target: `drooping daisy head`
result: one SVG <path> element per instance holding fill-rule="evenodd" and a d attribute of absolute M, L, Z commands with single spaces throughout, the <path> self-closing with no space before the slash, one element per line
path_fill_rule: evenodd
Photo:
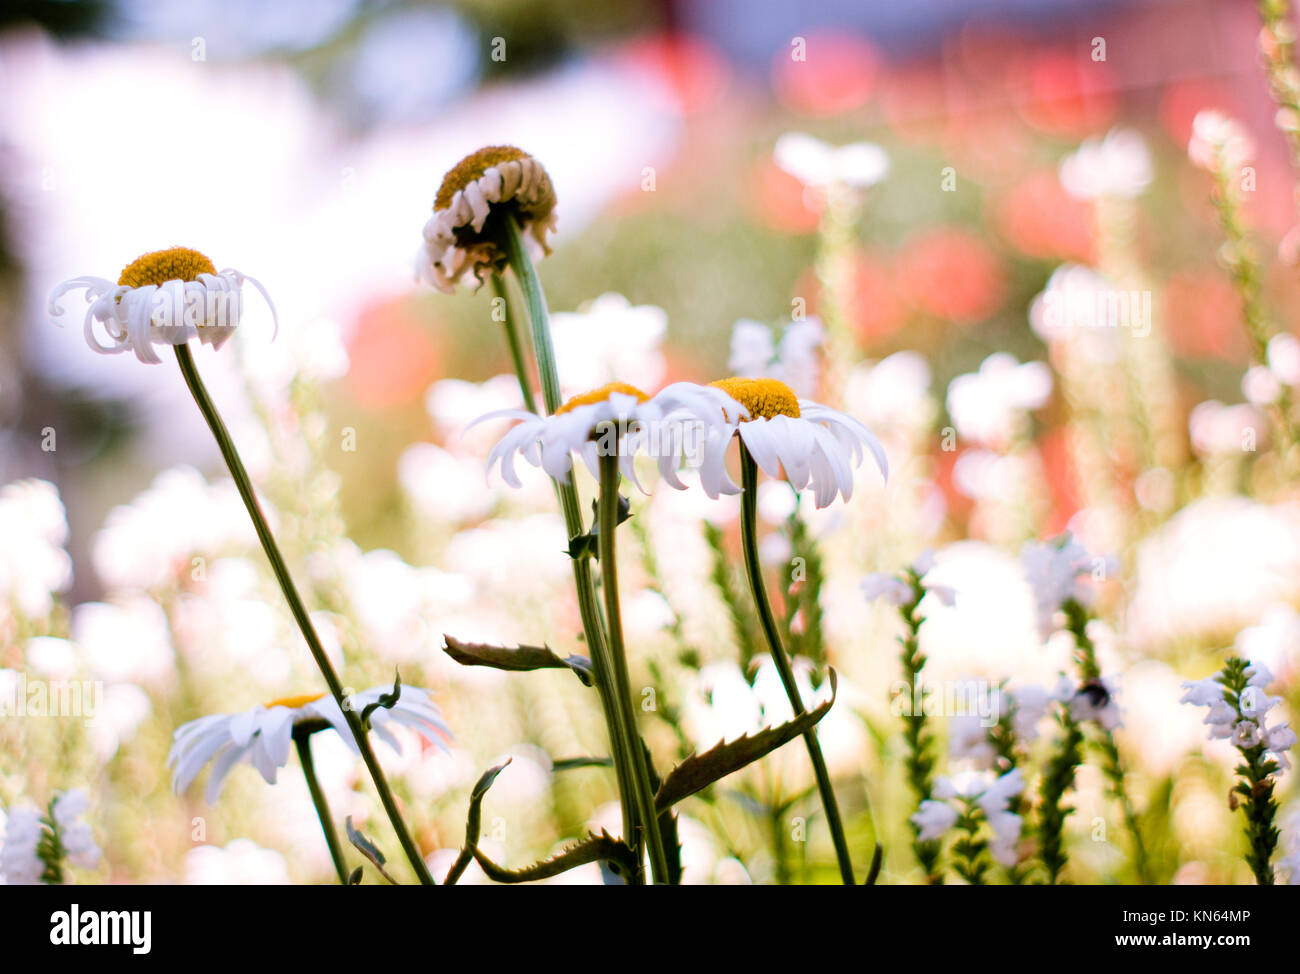
<path fill-rule="evenodd" d="M 627 383 L 615 382 L 570 398 L 551 415 L 543 417 L 524 410 L 500 410 L 482 416 L 471 425 L 502 417 L 520 420 L 493 448 L 486 463 L 489 470 L 499 462 L 503 479 L 514 488 L 522 486 L 513 466 L 519 456 L 560 482 L 567 482 L 575 453 L 580 456 L 594 476 L 598 476 L 600 456 L 617 451 L 622 475 L 643 490 L 634 470 L 634 457 L 639 453 L 656 459 L 662 477 L 677 490 L 686 488 L 676 473 L 682 465 L 695 466 L 706 463 L 713 455 L 707 448 L 710 436 L 728 437 L 735 423 L 748 413 L 722 390 L 687 382 L 672 383 L 652 396 Z"/>
<path fill-rule="evenodd" d="M 853 470 L 861 464 L 866 446 L 884 477 L 888 477 L 888 462 L 879 441 L 862 423 L 847 415 L 809 399 L 800 398 L 786 385 L 777 379 L 732 377 L 711 383 L 745 408 L 747 415 L 734 430 L 761 470 L 772 478 L 787 480 L 796 491 L 812 486 L 817 508 L 827 507 L 839 495 L 848 500 L 853 492 Z M 735 485 L 727 475 L 721 457 L 712 457 L 701 469 L 701 480 L 710 497 L 735 491 Z M 712 451 L 725 453 L 730 436 L 711 440 Z"/>
<path fill-rule="evenodd" d="M 424 245 L 418 268 L 421 278 L 444 292 L 452 292 L 457 284 L 471 277 L 481 284 L 484 273 L 503 268 L 506 258 L 499 224 L 490 218 L 496 212 L 513 214 L 526 241 L 549 255 L 548 233 L 553 232 L 557 221 L 555 189 L 544 167 L 533 157 L 517 147 L 503 145 L 483 147 L 460 161 L 445 176 L 435 198 L 433 213 L 423 229 Z"/>
<path fill-rule="evenodd" d="M 83 290 L 88 306 L 83 320 L 86 340 L 94 350 L 108 355 L 133 350 L 140 361 L 151 364 L 161 362 L 152 346 L 156 344 L 180 345 L 195 337 L 219 349 L 238 327 L 242 314 L 242 285 L 247 280 L 262 294 L 278 327 L 274 306 L 262 284 L 231 267 L 218 272 L 210 258 L 195 249 L 179 247 L 143 254 L 125 267 L 116 282 L 88 275 L 63 282 L 50 293 L 48 313 L 55 320 L 65 313 L 60 300 L 68 291 Z M 96 323 L 101 325 L 108 342 L 102 342 L 95 330 Z"/>
<path fill-rule="evenodd" d="M 186 790 L 208 761 L 214 762 L 204 797 L 210 804 L 216 801 L 230 771 L 240 762 L 251 763 L 269 784 L 275 784 L 278 770 L 286 765 L 295 728 L 303 727 L 311 732 L 333 728 L 355 753 L 358 748 L 342 711 L 332 696 L 316 693 L 276 699 L 240 713 L 209 715 L 187 723 L 176 730 L 166 766 L 173 769 L 173 790 L 178 794 Z M 388 725 L 406 726 L 431 743 L 444 747 L 451 734 L 427 690 L 403 685 L 397 702 L 391 708 L 377 707 L 368 716 L 372 732 L 399 752 L 402 747 Z M 393 690 L 390 686 L 367 689 L 347 699 L 358 713 Z"/>

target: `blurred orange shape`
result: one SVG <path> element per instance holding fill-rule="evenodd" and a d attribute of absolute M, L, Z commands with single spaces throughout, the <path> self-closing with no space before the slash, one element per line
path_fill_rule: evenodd
<path fill-rule="evenodd" d="M 1107 125 L 1115 113 L 1116 103 L 1110 70 L 1104 63 L 1092 61 L 1086 53 L 1045 52 L 1020 59 L 1012 65 L 1008 78 L 1009 86 L 1018 99 L 1022 116 L 1028 123 L 1045 132 L 1066 137 L 1077 138 L 1096 132 Z"/>
<path fill-rule="evenodd" d="M 909 303 L 925 312 L 959 323 L 971 323 L 987 317 L 1000 307 L 1005 293 L 1005 278 L 1000 261 L 978 235 L 962 229 L 944 227 L 919 233 L 908 240 L 899 259 L 899 278 Z"/>
<path fill-rule="evenodd" d="M 710 45 L 700 39 L 684 34 L 666 34 L 635 39 L 623 49 L 622 59 L 636 73 L 648 79 L 657 93 L 660 108 L 681 115 L 696 114 L 716 104 L 727 88 L 729 70 L 725 58 Z"/>
<path fill-rule="evenodd" d="M 768 157 L 758 163 L 751 176 L 752 192 L 750 198 L 755 201 L 759 218 L 766 224 L 784 232 L 802 234 L 815 231 L 821 219 L 810 190 L 797 178 L 779 167 Z"/>
<path fill-rule="evenodd" d="M 349 391 L 358 404 L 370 409 L 390 408 L 418 401 L 437 374 L 438 359 L 434 345 L 408 297 L 395 297 L 371 303 L 361 312 L 348 344 L 348 353 L 351 364 L 347 377 Z"/>

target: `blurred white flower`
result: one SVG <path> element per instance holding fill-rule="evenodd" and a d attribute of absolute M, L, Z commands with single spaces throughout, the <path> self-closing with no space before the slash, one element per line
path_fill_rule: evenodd
<path fill-rule="evenodd" d="M 1117 677 L 1104 677 L 1099 679 L 1089 680 L 1075 690 L 1068 702 L 1071 715 L 1076 722 L 1094 721 L 1106 730 L 1113 731 L 1122 727 L 1122 712 L 1118 704 L 1119 682 Z"/>
<path fill-rule="evenodd" d="M 90 602 L 79 605 L 74 609 L 72 623 L 73 635 L 85 653 L 92 671 L 100 678 L 110 682 L 154 683 L 169 679 L 175 673 L 175 655 L 171 642 L 167 617 L 157 602 L 147 596 L 127 597 L 119 603 Z"/>
<path fill-rule="evenodd" d="M 1241 387 L 1244 397 L 1251 403 L 1258 406 L 1265 406 L 1276 402 L 1281 395 L 1282 385 L 1277 376 L 1269 367 L 1260 365 L 1247 369 L 1242 378 Z"/>
<path fill-rule="evenodd" d="M 813 398 L 816 394 L 821 370 L 820 353 L 826 337 L 825 327 L 818 317 L 808 317 L 788 322 L 784 325 L 779 343 L 774 344 L 772 332 L 766 325 L 749 319 L 740 319 L 733 327 L 728 368 L 733 375 L 746 378 L 771 378 L 786 383 L 800 398 Z"/>
<path fill-rule="evenodd" d="M 479 519 L 489 513 L 497 499 L 496 491 L 484 483 L 481 461 L 454 454 L 432 443 L 416 443 L 405 449 L 398 462 L 398 478 L 419 515 L 433 523 L 461 522 Z"/>
<path fill-rule="evenodd" d="M 247 886 L 252 885 L 288 885 L 290 881 L 286 861 L 281 854 L 273 850 L 261 848 L 249 839 L 234 839 L 223 848 L 210 845 L 200 846 L 186 853 L 184 868 L 184 884 L 189 885 Z"/>
<path fill-rule="evenodd" d="M 53 593 L 64 591 L 72 582 L 72 563 L 63 546 L 68 536 L 66 516 L 56 487 L 49 482 L 33 479 L 11 483 L 0 488 L 0 599 L 9 602 L 17 612 L 31 619 L 44 618 L 53 609 Z"/>
<path fill-rule="evenodd" d="M 960 813 L 946 802 L 928 798 L 920 803 L 917 811 L 910 818 L 919 830 L 918 839 L 923 842 L 940 840 L 956 823 Z"/>
<path fill-rule="evenodd" d="M 1261 446 L 1260 441 L 1267 432 L 1267 425 L 1262 414 L 1255 406 L 1245 403 L 1226 406 L 1217 399 L 1198 403 L 1191 411 L 1188 422 L 1190 439 L 1194 450 L 1200 457 L 1242 455 Z"/>
<path fill-rule="evenodd" d="M 78 647 L 71 641 L 55 637 L 32 637 L 27 641 L 24 652 L 25 661 L 32 671 L 42 676 L 57 679 L 69 679 L 77 672 L 80 662 Z"/>
<path fill-rule="evenodd" d="M 470 428 L 475 419 L 485 414 L 502 410 L 519 408 L 523 404 L 516 376 L 503 374 L 479 383 L 456 379 L 443 379 L 430 386 L 425 397 L 425 406 L 445 447 L 452 452 L 481 459 L 498 437 L 492 430 L 482 427 Z"/>
<path fill-rule="evenodd" d="M 1112 130 L 1102 139 L 1090 139 L 1083 142 L 1076 151 L 1062 161 L 1059 171 L 1060 182 L 1070 196 L 1086 200 L 1105 198 L 1136 198 L 1146 189 L 1153 177 L 1151 158 L 1144 139 L 1135 130 L 1118 128 Z"/>
<path fill-rule="evenodd" d="M 779 137 L 774 148 L 774 157 L 778 166 L 809 186 L 819 188 L 837 184 L 854 188 L 867 188 L 881 181 L 889 171 L 889 158 L 883 149 L 873 143 L 863 142 L 835 146 L 803 133 L 791 132 Z"/>
<path fill-rule="evenodd" d="M 37 851 L 44 832 L 40 813 L 34 808 L 25 807 L 11 808 L 5 814 L 3 841 L 0 845 L 0 877 L 6 885 L 32 885 L 40 883 L 46 867 Z"/>
<path fill-rule="evenodd" d="M 1206 498 L 1192 502 L 1139 542 L 1134 562 L 1136 583 L 1128 612 L 1128 636 L 1137 647 L 1165 646 L 1180 639 L 1206 637 L 1236 631 L 1259 620 L 1272 604 L 1300 599 L 1300 507 L 1293 504 L 1266 504 L 1236 496 Z"/>
<path fill-rule="evenodd" d="M 995 353 L 983 361 L 978 372 L 956 376 L 948 387 L 947 407 L 959 434 L 963 437 L 991 447 L 1007 447 L 1016 437 L 1024 434 L 1027 412 L 1043 406 L 1052 392 L 1051 370 L 1042 362 L 1019 363 L 1011 354 Z"/>
<path fill-rule="evenodd" d="M 132 739 L 141 725 L 152 714 L 152 704 L 147 693 L 139 687 L 129 682 L 105 687 L 93 718 L 89 723 L 88 729 L 93 750 L 100 761 L 105 763 L 115 755 L 123 743 Z"/>
<path fill-rule="evenodd" d="M 1279 381 L 1289 386 L 1300 385 L 1300 339 L 1289 333 L 1281 333 L 1270 339 L 1267 346 L 1267 354 L 1268 366 Z"/>
<path fill-rule="evenodd" d="M 1242 656 L 1265 666 L 1277 673 L 1285 681 L 1300 665 L 1300 616 L 1291 605 L 1278 603 L 1267 608 L 1258 624 L 1242 630 L 1235 640 L 1236 649 Z"/>
<path fill-rule="evenodd" d="M 862 418 L 868 424 L 886 431 L 897 428 L 917 429 L 927 427 L 934 409 L 930 396 L 931 372 L 929 365 L 919 353 L 904 350 L 893 354 L 872 365 L 864 363 L 853 366 L 846 380 L 844 396 L 847 411 Z"/>
<path fill-rule="evenodd" d="M 1188 147 L 1189 158 L 1196 165 L 1209 171 L 1232 172 L 1248 162 L 1255 153 L 1254 142 L 1244 128 L 1236 121 L 1216 110 L 1202 110 L 1193 118 L 1193 130 Z"/>
<path fill-rule="evenodd" d="M 616 381 L 623 381 L 640 388 L 655 388 L 662 384 L 668 365 L 660 348 L 667 333 L 667 314 L 662 308 L 651 305 L 633 306 L 624 295 L 610 292 L 596 298 L 576 312 L 554 312 L 551 316 L 552 335 L 563 394 L 572 395 Z"/>
<path fill-rule="evenodd" d="M 255 545 L 255 536 L 233 482 L 227 479 L 209 484 L 197 470 L 184 465 L 161 471 L 150 486 L 127 505 L 112 508 L 94 541 L 92 556 L 98 575 L 110 589 L 152 589 L 171 581 L 183 573 L 193 573 L 195 556 L 213 557 L 231 547 L 247 548 Z"/>
<path fill-rule="evenodd" d="M 77 820 L 89 809 L 89 799 L 83 789 L 73 789 L 60 795 L 55 801 L 53 807 L 53 818 L 59 830 L 59 839 L 69 862 L 81 868 L 92 869 L 97 867 L 103 854 L 96 843 L 90 825 Z"/>
<path fill-rule="evenodd" d="M 733 326 L 730 341 L 730 354 L 727 365 L 729 371 L 734 374 L 754 377 L 768 375 L 776 352 L 772 331 L 766 324 L 750 319 L 739 319 Z"/>
<path fill-rule="evenodd" d="M 1093 557 L 1079 544 L 1067 536 L 1056 541 L 1030 542 L 1022 549 L 1021 562 L 1033 590 L 1037 607 L 1040 634 L 1045 641 L 1055 629 L 1055 615 L 1067 601 L 1074 600 L 1086 604 L 1090 601 L 1091 588 L 1081 583 L 1081 579 L 1101 567 L 1102 573 L 1106 572 L 1107 560 Z"/>

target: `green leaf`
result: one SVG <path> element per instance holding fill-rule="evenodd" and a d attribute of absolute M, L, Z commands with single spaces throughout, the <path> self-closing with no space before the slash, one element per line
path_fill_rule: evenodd
<path fill-rule="evenodd" d="M 576 655 L 562 658 L 545 646 L 540 647 L 524 645 L 509 647 L 464 642 L 444 633 L 444 652 L 461 665 L 472 666 L 484 666 L 503 670 L 519 672 L 543 669 L 570 669 L 587 686 L 593 685 L 592 667 L 589 658 Z"/>
<path fill-rule="evenodd" d="M 557 772 L 588 767 L 612 767 L 612 758 L 588 757 L 574 757 L 576 758 L 560 759 L 552 762 L 552 770 Z"/>
<path fill-rule="evenodd" d="M 518 870 L 506 869 L 494 863 L 478 850 L 474 850 L 474 857 L 489 878 L 497 882 L 510 884 L 535 881 L 548 878 L 585 864 L 602 860 L 607 862 L 611 871 L 625 879 L 631 876 L 635 868 L 635 861 L 631 850 L 626 844 L 603 831 L 600 835 L 589 834 L 586 838 L 566 848 L 554 856 Z"/>
<path fill-rule="evenodd" d="M 398 885 L 397 881 L 384 869 L 386 858 L 377 846 L 367 837 L 353 826 L 351 816 L 348 816 L 345 820 L 346 833 L 353 846 L 392 884 Z"/>
<path fill-rule="evenodd" d="M 395 680 L 392 692 L 381 696 L 377 701 L 367 705 L 361 713 L 361 722 L 365 727 L 370 728 L 369 717 L 377 708 L 390 709 L 400 700 L 401 686 L 400 673 L 395 667 Z"/>
<path fill-rule="evenodd" d="M 702 754 L 692 754 L 670 772 L 655 796 L 656 808 L 661 812 L 711 784 L 751 764 L 812 728 L 828 713 L 835 700 L 837 689 L 837 675 L 832 668 L 829 673 L 833 696 L 815 709 L 777 727 L 765 729 L 754 736 L 747 735 L 731 742 L 722 742 Z"/>

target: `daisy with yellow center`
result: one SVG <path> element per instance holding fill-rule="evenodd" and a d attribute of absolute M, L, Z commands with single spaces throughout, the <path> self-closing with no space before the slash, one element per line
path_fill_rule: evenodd
<path fill-rule="evenodd" d="M 887 458 L 877 438 L 861 423 L 852 417 L 811 400 L 798 398 L 790 388 L 776 379 L 732 377 L 711 383 L 747 410 L 747 416 L 733 429 L 750 457 L 770 477 L 787 480 L 796 491 L 812 486 L 817 508 L 826 507 L 840 495 L 847 501 L 853 494 L 853 470 L 860 465 L 867 448 L 884 477 L 888 476 Z M 708 455 L 701 469 L 701 483 L 711 498 L 721 493 L 735 493 L 737 489 L 725 471 L 724 461 L 731 435 L 711 435 L 707 447 Z"/>
<path fill-rule="evenodd" d="M 500 271 L 506 263 L 500 228 L 484 228 L 494 210 L 512 215 L 525 241 L 543 253 L 549 254 L 548 233 L 554 233 L 556 196 L 548 173 L 536 159 L 514 146 L 487 146 L 464 158 L 446 174 L 437 194 L 432 215 L 423 229 L 424 244 L 418 267 L 420 278 L 448 294 L 469 277 L 482 284 L 484 271 Z"/>
<path fill-rule="evenodd" d="M 620 472 L 644 491 L 634 473 L 634 458 L 638 452 L 656 459 L 662 476 L 674 487 L 685 488 L 675 473 L 684 461 L 698 463 L 705 459 L 703 445 L 713 431 L 728 431 L 747 413 L 722 390 L 687 382 L 672 383 L 653 396 L 627 384 L 615 382 L 567 400 L 548 417 L 523 410 L 500 410 L 481 417 L 472 425 L 498 418 L 521 420 L 493 448 L 486 463 L 489 470 L 500 462 L 502 478 L 512 487 L 522 487 L 514 465 L 519 456 L 561 483 L 567 483 L 575 454 L 581 457 L 593 476 L 599 476 L 599 459 L 602 453 L 618 450 Z"/>
<path fill-rule="evenodd" d="M 182 345 L 194 337 L 219 349 L 235 331 L 242 314 L 242 286 L 246 280 L 260 292 L 276 321 L 275 309 L 265 289 L 258 281 L 230 268 L 218 272 L 210 258 L 196 250 L 180 247 L 144 254 L 122 270 L 117 282 L 88 275 L 63 282 L 50 293 L 48 313 L 55 320 L 65 313 L 59 300 L 69 291 L 82 290 L 89 305 L 84 318 L 85 340 L 95 350 L 108 355 L 133 350 L 140 361 L 151 364 L 161 362 L 152 346 L 156 344 Z M 96 334 L 95 324 L 101 325 L 106 341 Z"/>
<path fill-rule="evenodd" d="M 283 697 L 240 713 L 208 715 L 178 727 L 166 764 L 173 769 L 173 788 L 178 795 L 186 790 L 209 761 L 213 763 L 206 790 L 206 801 L 215 803 L 232 768 L 245 761 L 257 769 L 268 784 L 275 784 L 278 770 L 287 764 L 295 728 L 334 729 L 355 753 L 359 753 L 341 708 L 328 693 Z M 406 726 L 428 741 L 444 748 L 451 735 L 428 691 L 417 687 L 401 686 L 399 698 L 392 708 L 376 707 L 369 716 L 371 731 L 400 753 L 401 747 L 390 726 Z M 358 713 L 394 689 L 381 685 L 351 696 L 351 707 Z"/>

